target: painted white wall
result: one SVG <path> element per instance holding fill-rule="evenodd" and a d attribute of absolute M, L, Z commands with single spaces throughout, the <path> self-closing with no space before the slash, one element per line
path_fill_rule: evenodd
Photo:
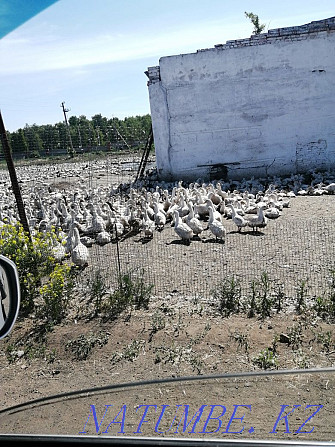
<path fill-rule="evenodd" d="M 266 36 L 245 40 L 247 46 L 243 46 L 243 41 L 230 41 L 225 45 L 188 54 L 160 58 L 158 75 L 149 77 L 149 92 L 158 170 L 161 179 L 224 178 L 226 171 L 229 179 L 299 172 L 314 169 L 327 169 L 335 166 L 335 28 L 330 30 L 291 35 L 290 31 L 284 36 Z"/>

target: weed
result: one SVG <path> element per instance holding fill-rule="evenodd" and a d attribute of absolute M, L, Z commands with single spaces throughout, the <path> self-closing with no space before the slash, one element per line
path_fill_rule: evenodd
<path fill-rule="evenodd" d="M 266 319 L 265 318 L 270 316 L 271 314 L 271 308 L 273 303 L 270 295 L 271 289 L 271 285 L 269 277 L 267 273 L 263 272 L 261 275 L 261 278 L 259 284 L 260 289 L 259 294 L 259 301 L 258 308 L 262 319 Z"/>
<path fill-rule="evenodd" d="M 172 346 L 168 347 L 163 346 L 155 348 L 155 355 L 156 353 L 155 363 L 159 359 L 158 363 L 162 361 L 165 363 L 170 363 L 175 364 L 180 363 L 182 359 L 185 360 L 189 357 L 192 351 L 191 347 L 176 346 L 173 341 Z"/>
<path fill-rule="evenodd" d="M 278 368 L 278 364 L 275 353 L 273 352 L 271 348 L 266 348 L 260 352 L 258 356 L 253 358 L 252 361 L 255 365 L 259 366 L 261 369 L 265 369 Z"/>
<path fill-rule="evenodd" d="M 14 344 L 9 344 L 6 346 L 5 353 L 7 359 L 9 363 L 13 363 L 18 359 L 20 355 L 15 344 L 13 343 Z M 25 352 L 23 351 L 22 351 L 23 353 Z"/>
<path fill-rule="evenodd" d="M 322 344 L 325 352 L 328 353 L 335 347 L 335 342 L 332 337 L 332 331 L 328 331 L 324 333 L 321 328 L 321 330 L 320 332 L 315 334 L 315 338 L 317 342 L 318 343 Z"/>
<path fill-rule="evenodd" d="M 125 310 L 129 307 L 131 303 L 129 297 L 120 292 L 117 288 L 113 293 L 109 295 L 106 302 L 102 306 L 102 310 L 104 314 L 104 319 L 115 319 Z"/>
<path fill-rule="evenodd" d="M 301 314 L 306 308 L 307 287 L 306 281 L 305 280 L 301 280 L 301 281 L 297 288 L 297 297 L 296 305 L 295 307 L 298 314 Z"/>
<path fill-rule="evenodd" d="M 111 363 L 114 364 L 122 360 L 122 354 L 118 352 L 115 352 L 111 354 L 110 359 Z"/>
<path fill-rule="evenodd" d="M 164 303 L 162 305 L 161 303 L 160 310 L 167 316 L 171 316 L 172 318 L 175 314 L 175 310 L 173 308 L 169 307 Z"/>
<path fill-rule="evenodd" d="M 124 358 L 124 359 L 132 362 L 138 357 L 140 349 L 141 342 L 136 340 L 133 340 L 124 350 L 122 354 L 122 358 Z"/>
<path fill-rule="evenodd" d="M 7 346 L 5 351 L 7 359 L 11 363 L 21 358 L 24 358 L 28 360 L 37 359 L 43 359 L 47 361 L 50 355 L 52 358 L 52 351 L 49 350 L 47 346 L 48 341 L 47 338 L 48 333 L 53 330 L 53 326 L 49 324 L 42 324 L 34 326 L 34 328 L 25 334 L 19 339 L 12 343 Z"/>
<path fill-rule="evenodd" d="M 230 338 L 236 341 L 238 345 L 238 348 L 243 349 L 244 349 L 246 353 L 248 353 L 249 347 L 248 335 L 240 333 L 237 331 L 236 330 L 234 334 L 230 334 Z"/>
<path fill-rule="evenodd" d="M 119 289 L 120 293 L 128 298 L 129 302 L 135 306 L 135 309 L 142 309 L 140 308 L 148 309 L 150 294 L 153 288 L 153 285 L 146 285 L 144 279 L 144 272 L 142 269 L 138 274 L 134 271 L 120 275 L 119 280 Z"/>
<path fill-rule="evenodd" d="M 211 326 L 209 322 L 207 323 L 206 324 L 204 330 L 198 335 L 190 340 L 189 346 L 192 346 L 201 342 L 201 340 L 203 340 L 207 333 L 211 330 Z"/>
<path fill-rule="evenodd" d="M 276 354 L 277 356 L 277 350 L 279 338 L 280 337 L 276 334 L 273 339 L 271 349 L 275 356 Z"/>
<path fill-rule="evenodd" d="M 302 327 L 301 323 L 296 324 L 298 325 L 293 325 L 290 329 L 288 328 L 287 334 L 289 341 L 289 345 L 293 347 L 291 348 L 294 350 L 299 348 L 303 341 Z"/>
<path fill-rule="evenodd" d="M 99 268 L 95 272 L 92 282 L 90 284 L 89 297 L 89 301 L 95 302 L 94 303 L 95 309 L 95 314 L 99 314 L 101 312 L 102 308 L 102 300 L 103 296 L 107 293 L 107 287 L 105 281 L 105 279 L 102 274 Z"/>
<path fill-rule="evenodd" d="M 155 333 L 165 328 L 165 320 L 164 316 L 160 313 L 156 311 L 153 315 L 152 317 L 151 326 L 152 324 L 151 331 L 153 333 Z"/>
<path fill-rule="evenodd" d="M 265 28 L 266 26 L 266 24 L 262 24 L 260 23 L 258 15 L 255 14 L 251 12 L 245 12 L 245 16 L 250 19 L 250 20 L 254 27 L 253 34 L 259 35 Z"/>
<path fill-rule="evenodd" d="M 330 300 L 333 313 L 334 315 L 335 313 L 335 269 L 333 268 L 331 269 L 330 270 L 330 275 L 329 286 L 330 290 L 329 297 Z"/>
<path fill-rule="evenodd" d="M 9 345 L 6 347 L 5 354 L 9 363 L 13 363 L 21 358 L 24 358 L 28 360 L 39 359 L 44 359 L 48 363 L 53 363 L 56 358 L 56 349 L 49 350 L 45 344 L 37 344 L 31 343 L 20 348 L 14 344 Z"/>
<path fill-rule="evenodd" d="M 154 363 L 157 364 L 161 362 L 162 361 L 161 357 L 159 353 L 156 353 L 155 356 Z"/>
<path fill-rule="evenodd" d="M 213 292 L 212 291 L 214 300 L 218 301 L 218 307 L 219 311 L 224 317 L 228 317 L 231 313 L 238 313 L 240 309 L 241 297 L 241 287 L 239 281 L 232 277 L 231 278 L 227 278 L 219 283 L 216 287 Z"/>
<path fill-rule="evenodd" d="M 329 271 L 330 273 L 330 277 L 328 283 L 328 289 L 326 293 L 326 298 L 325 296 L 321 302 L 321 299 L 318 303 L 321 308 L 322 313 L 320 316 L 325 320 L 330 320 L 332 323 L 335 317 L 335 269 L 333 268 Z"/>
<path fill-rule="evenodd" d="M 161 330 L 165 328 L 165 321 L 164 314 L 163 316 L 160 312 L 156 311 L 153 315 L 152 317 L 151 324 L 151 329 L 149 335 L 149 342 L 151 342 L 154 334 Z"/>
<path fill-rule="evenodd" d="M 54 363 L 54 362 L 56 359 L 56 349 L 52 348 L 54 349 L 48 351 L 45 356 L 45 361 L 46 359 L 47 363 Z"/>
<path fill-rule="evenodd" d="M 284 285 L 280 284 L 276 286 L 275 292 L 275 296 L 273 302 L 273 304 L 275 308 L 277 313 L 279 313 L 283 308 L 283 303 L 285 298 L 285 294 L 283 290 L 283 286 Z"/>
<path fill-rule="evenodd" d="M 312 307 L 315 310 L 316 314 L 324 320 L 328 319 L 329 313 L 329 303 L 327 299 L 324 295 L 319 295 L 321 296 L 316 297 L 315 301 Z"/>
<path fill-rule="evenodd" d="M 46 360 L 47 353 L 47 349 L 45 345 L 34 345 L 32 344 L 26 347 L 25 348 L 24 353 L 24 357 L 29 360 L 37 359 L 37 358 Z"/>
<path fill-rule="evenodd" d="M 207 322 L 205 326 L 205 329 L 206 333 L 209 332 L 210 328 L 211 330 L 211 326 L 210 322 Z"/>
<path fill-rule="evenodd" d="M 107 344 L 109 335 L 105 332 L 101 332 L 96 335 L 91 333 L 87 336 L 83 334 L 73 340 L 71 340 L 65 345 L 65 349 L 71 351 L 74 356 L 76 360 L 86 360 L 94 347 L 97 346 L 101 347 Z"/>
<path fill-rule="evenodd" d="M 194 354 L 192 354 L 189 361 L 193 369 L 193 371 L 196 371 L 198 375 L 200 375 L 203 367 L 203 362 L 199 356 Z"/>
<path fill-rule="evenodd" d="M 254 317 L 257 312 L 257 305 L 256 301 L 257 293 L 257 283 L 254 279 L 251 283 L 251 296 L 249 302 L 249 308 L 247 314 L 248 318 L 250 318 Z"/>
<path fill-rule="evenodd" d="M 335 317 L 335 269 L 333 268 L 329 270 L 330 274 L 328 281 L 328 288 L 320 295 L 316 299 L 313 308 L 316 312 L 318 316 L 320 316 L 323 320 L 333 322 Z"/>
<path fill-rule="evenodd" d="M 196 307 L 200 302 L 200 297 L 197 293 L 195 296 L 194 295 L 191 301 L 193 305 L 194 304 Z"/>
<path fill-rule="evenodd" d="M 183 319 L 182 315 L 179 307 L 178 312 L 178 318 L 175 325 L 174 326 L 174 334 L 177 338 L 179 335 L 180 331 L 183 327 L 184 326 Z"/>
<path fill-rule="evenodd" d="M 300 369 L 306 369 L 310 368 L 311 364 L 310 360 L 302 350 L 300 347 L 294 354 L 294 362 L 296 366 Z"/>
<path fill-rule="evenodd" d="M 130 272 L 119 275 L 117 289 L 111 294 L 109 296 L 103 306 L 103 312 L 105 313 L 105 317 L 113 319 L 117 318 L 123 311 L 130 307 L 135 307 L 135 309 L 142 309 L 140 308 L 148 309 L 150 294 L 154 285 L 146 285 L 144 279 L 144 273 L 142 270 L 137 276 L 135 271 Z"/>
<path fill-rule="evenodd" d="M 198 295 L 196 295 L 191 302 L 195 307 L 194 311 L 193 308 L 190 313 L 191 313 L 192 316 L 195 313 L 201 316 L 202 316 L 204 311 L 204 307 L 203 304 L 201 304 L 200 296 Z"/>
<path fill-rule="evenodd" d="M 263 272 L 261 276 L 259 281 L 253 279 L 250 285 L 251 291 L 248 304 L 248 309 L 247 314 L 248 318 L 252 318 L 257 314 L 259 314 L 263 320 L 267 317 L 271 315 L 271 310 L 273 303 L 273 299 L 271 296 L 271 282 L 267 273 Z"/>

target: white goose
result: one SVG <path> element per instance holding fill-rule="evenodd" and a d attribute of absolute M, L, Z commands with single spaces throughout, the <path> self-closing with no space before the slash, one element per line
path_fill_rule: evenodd
<path fill-rule="evenodd" d="M 155 227 L 155 223 L 148 217 L 147 211 L 148 210 L 144 209 L 144 214 L 142 218 L 142 229 L 146 238 L 152 238 L 153 236 L 154 231 Z"/>
<path fill-rule="evenodd" d="M 111 238 L 110 234 L 106 231 L 102 231 L 98 233 L 96 237 L 96 242 L 101 245 L 104 245 L 110 242 L 111 242 Z"/>
<path fill-rule="evenodd" d="M 210 205 L 208 208 L 209 212 L 209 217 L 208 228 L 215 237 L 217 241 L 218 238 L 224 241 L 225 239 L 226 234 L 226 230 L 221 221 L 217 220 L 214 216 L 213 209 Z"/>
<path fill-rule="evenodd" d="M 181 221 L 178 211 L 174 210 L 174 215 L 175 223 L 174 230 L 179 237 L 185 242 L 185 240 L 188 244 L 193 236 L 193 232 L 191 228 L 185 223 Z"/>
<path fill-rule="evenodd" d="M 187 203 L 186 201 L 185 203 L 185 199 L 183 194 L 180 194 L 180 198 L 179 205 L 177 209 L 178 212 L 180 217 L 184 217 L 189 213 L 189 209 Z"/>
<path fill-rule="evenodd" d="M 217 191 L 216 191 L 218 195 L 219 195 L 224 199 L 226 199 L 228 196 L 228 192 L 222 190 L 222 186 L 220 182 L 217 182 L 216 187 Z"/>
<path fill-rule="evenodd" d="M 246 216 L 246 219 L 248 223 L 248 226 L 251 227 L 253 232 L 256 230 L 258 233 L 258 228 L 262 228 L 266 227 L 267 223 L 267 219 L 265 215 L 264 216 L 264 211 L 265 207 L 260 205 L 257 215 L 250 215 Z"/>
<path fill-rule="evenodd" d="M 190 202 L 189 204 L 188 202 L 189 214 L 185 216 L 184 221 L 192 230 L 194 234 L 194 235 L 198 236 L 204 229 L 201 223 L 198 218 L 195 217 L 194 211 L 192 206 Z"/>
<path fill-rule="evenodd" d="M 166 217 L 165 213 L 161 210 L 159 208 L 157 203 L 155 202 L 153 202 L 155 215 L 154 216 L 154 220 L 157 228 L 161 230 L 162 230 L 164 226 L 166 223 Z"/>
<path fill-rule="evenodd" d="M 194 212 L 199 215 L 200 219 L 205 219 L 209 212 L 208 213 L 208 208 L 204 198 L 200 191 L 196 191 L 196 203 L 194 207 Z"/>
<path fill-rule="evenodd" d="M 94 206 L 92 206 L 92 223 L 88 231 L 95 234 L 102 232 L 106 230 L 106 225 L 104 220 L 97 212 Z"/>
<path fill-rule="evenodd" d="M 232 220 L 237 227 L 240 233 L 242 228 L 247 226 L 248 225 L 248 221 L 241 215 L 237 213 L 235 208 L 232 203 L 226 206 L 228 206 L 231 208 L 232 212 Z"/>
<path fill-rule="evenodd" d="M 81 243 L 78 228 L 75 227 L 73 230 L 74 238 L 74 247 L 71 252 L 71 257 L 72 261 L 75 265 L 80 267 L 84 267 L 88 265 L 89 254 L 88 249 L 85 245 Z"/>
<path fill-rule="evenodd" d="M 281 213 L 278 207 L 276 207 L 271 201 L 269 204 L 269 207 L 265 209 L 264 213 L 267 218 L 274 219 L 278 218 L 281 214 Z"/>
<path fill-rule="evenodd" d="M 210 207 L 212 210 L 214 219 L 220 221 L 218 222 L 222 223 L 222 216 L 219 211 L 216 210 L 213 203 L 210 199 L 207 199 L 205 202 L 209 211 Z"/>

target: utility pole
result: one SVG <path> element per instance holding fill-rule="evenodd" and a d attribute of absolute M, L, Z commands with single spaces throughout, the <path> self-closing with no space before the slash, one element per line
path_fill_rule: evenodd
<path fill-rule="evenodd" d="M 65 107 L 65 103 L 64 100 L 61 104 L 61 106 L 63 110 L 65 121 L 66 126 L 68 134 L 70 144 L 71 148 L 71 157 L 73 157 L 74 153 L 75 153 L 72 142 L 69 126 L 67 118 L 66 113 L 70 111 L 70 109 L 66 109 Z"/>

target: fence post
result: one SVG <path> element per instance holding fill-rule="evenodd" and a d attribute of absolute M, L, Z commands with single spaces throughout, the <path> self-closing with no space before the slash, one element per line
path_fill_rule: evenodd
<path fill-rule="evenodd" d="M 14 193 L 18 209 L 19 217 L 24 230 L 27 234 L 31 242 L 31 236 L 29 227 L 22 198 L 20 189 L 16 174 L 15 168 L 12 157 L 9 144 L 5 127 L 3 121 L 1 111 L 0 112 L 0 126 L 1 140 L 6 161 L 11 181 L 13 192 Z"/>
<path fill-rule="evenodd" d="M 120 259 L 119 246 L 119 241 L 117 231 L 117 227 L 115 222 L 116 241 L 117 255 L 118 270 L 119 276 L 120 279 L 121 273 Z"/>

